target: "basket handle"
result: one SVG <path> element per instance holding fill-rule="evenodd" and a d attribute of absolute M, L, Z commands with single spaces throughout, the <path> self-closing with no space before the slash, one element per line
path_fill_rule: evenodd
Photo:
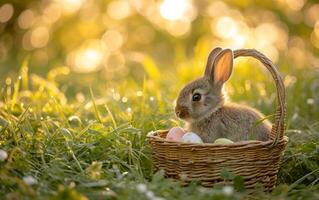
<path fill-rule="evenodd" d="M 283 139 L 285 127 L 286 104 L 285 99 L 285 89 L 283 81 L 281 76 L 278 70 L 271 60 L 269 59 L 263 54 L 254 49 L 239 49 L 234 51 L 234 58 L 241 57 L 239 56 L 243 56 L 245 57 L 250 56 L 260 61 L 270 72 L 275 82 L 275 83 L 277 94 L 278 103 L 275 116 L 275 121 L 273 125 L 272 124 L 271 135 L 271 139 L 274 140 L 273 145 L 277 144 L 279 140 Z"/>

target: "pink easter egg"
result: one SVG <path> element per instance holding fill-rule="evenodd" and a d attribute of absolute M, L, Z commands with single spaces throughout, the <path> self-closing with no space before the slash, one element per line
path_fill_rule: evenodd
<path fill-rule="evenodd" d="M 166 140 L 173 141 L 181 141 L 182 138 L 185 133 L 185 132 L 182 128 L 178 127 L 174 127 L 170 129 L 166 137 Z"/>

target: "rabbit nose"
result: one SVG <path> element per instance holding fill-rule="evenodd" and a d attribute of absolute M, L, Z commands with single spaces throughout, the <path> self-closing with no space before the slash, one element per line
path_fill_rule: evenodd
<path fill-rule="evenodd" d="M 176 106 L 175 111 L 175 112 L 177 116 L 178 117 L 182 119 L 187 117 L 189 116 L 188 109 L 187 107 L 183 106 Z"/>

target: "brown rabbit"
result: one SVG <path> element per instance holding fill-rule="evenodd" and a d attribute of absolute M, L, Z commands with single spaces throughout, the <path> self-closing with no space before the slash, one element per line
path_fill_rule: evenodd
<path fill-rule="evenodd" d="M 213 142 L 218 138 L 227 138 L 235 141 L 248 140 L 252 134 L 256 134 L 256 139 L 263 141 L 269 140 L 271 129 L 271 125 L 267 120 L 261 121 L 264 117 L 260 112 L 250 107 L 229 103 L 225 103 L 224 96 L 222 89 L 225 82 L 229 79 L 232 72 L 234 56 L 232 50 L 228 49 L 215 48 L 210 54 L 208 60 L 204 75 L 203 77 L 195 80 L 185 86 L 181 91 L 177 100 L 175 111 L 177 116 L 187 122 L 186 130 L 197 133 L 202 138 L 204 142 L 209 143 Z"/>

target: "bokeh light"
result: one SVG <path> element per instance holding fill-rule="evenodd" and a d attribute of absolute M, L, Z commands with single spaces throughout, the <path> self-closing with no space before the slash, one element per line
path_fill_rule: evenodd
<path fill-rule="evenodd" d="M 80 9 L 82 5 L 84 2 L 84 0 L 56 0 L 62 7 L 64 12 L 68 14 L 74 13 L 75 12 Z"/>
<path fill-rule="evenodd" d="M 169 32 L 174 36 L 180 36 L 184 35 L 189 32 L 191 27 L 191 23 L 186 21 L 187 22 L 179 21 L 173 21 L 175 22 L 171 22 L 167 24 L 166 28 L 168 31 Z"/>
<path fill-rule="evenodd" d="M 166 67 L 169 62 L 190 55 L 206 52 L 216 46 L 226 47 L 234 49 L 241 48 L 255 48 L 267 55 L 275 62 L 285 59 L 296 61 L 299 68 L 316 62 L 316 52 L 319 48 L 319 3 L 303 0 L 281 0 L 274 3 L 267 2 L 263 4 L 253 3 L 249 1 L 236 4 L 232 2 L 222 1 L 164 0 L 159 1 L 153 0 L 114 0 L 110 1 L 92 0 L 88 1 L 80 0 L 39 0 L 30 4 L 24 3 L 17 4 L 12 2 L 0 5 L 0 22 L 4 31 L 0 40 L 0 63 L 12 66 L 20 66 L 17 60 L 30 53 L 31 65 L 45 65 L 50 68 L 67 64 L 74 72 L 87 73 L 103 70 L 103 75 L 109 78 L 127 75 L 135 70 L 135 61 L 130 55 L 143 55 L 140 57 L 154 57 L 154 63 Z M 272 5 L 277 9 L 268 9 Z M 143 64 L 143 59 L 137 62 Z M 10 72 L 9 68 L 3 71 Z M 245 10 L 241 7 L 245 5 Z M 307 61 L 307 57 L 312 59 Z"/>
<path fill-rule="evenodd" d="M 110 51 L 115 51 L 117 50 L 123 45 L 124 39 L 122 35 L 122 34 L 117 31 L 113 30 L 108 30 L 102 37 L 102 41 L 105 46 L 106 49 Z"/>
<path fill-rule="evenodd" d="M 129 1 L 124 0 L 120 0 L 118 1 L 114 1 L 110 2 L 110 3 L 107 8 L 107 12 L 110 17 L 114 19 L 119 20 L 123 19 L 129 16 L 131 13 L 132 12 L 131 9 L 129 2 Z"/>
<path fill-rule="evenodd" d="M 19 27 L 23 29 L 27 29 L 31 27 L 33 24 L 35 19 L 34 12 L 32 10 L 28 9 L 24 11 L 20 14 L 20 15 L 18 19 L 18 23 Z"/>
<path fill-rule="evenodd" d="M 175 20 L 182 20 L 188 17 L 189 13 L 190 15 L 192 11 L 193 13 L 191 1 L 189 0 L 164 0 L 160 6 L 160 12 L 161 14 L 165 19 L 174 21 Z"/>
<path fill-rule="evenodd" d="M 10 20 L 11 17 L 13 16 L 14 10 L 13 6 L 10 4 L 5 4 L 1 6 L 0 9 L 0 23 L 4 23 Z"/>
<path fill-rule="evenodd" d="M 69 65 L 70 65 L 75 72 L 84 73 L 93 72 L 97 70 L 101 67 L 101 64 L 103 56 L 101 48 L 98 41 L 94 40 L 95 41 L 91 41 L 86 45 L 84 45 L 78 49 L 77 49 L 70 53 L 67 60 Z"/>
<path fill-rule="evenodd" d="M 49 40 L 49 32 L 47 28 L 43 26 L 42 27 L 38 27 L 33 30 L 31 34 L 31 38 L 30 40 L 32 47 L 37 48 L 45 47 Z"/>
<path fill-rule="evenodd" d="M 299 11 L 304 5 L 306 0 L 286 0 L 287 5 L 291 10 L 295 11 Z"/>
<path fill-rule="evenodd" d="M 232 18 L 227 16 L 224 16 L 218 19 L 216 24 L 215 31 L 217 35 L 218 36 L 222 38 L 228 38 L 235 37 L 237 33 L 237 23 Z"/>
<path fill-rule="evenodd" d="M 43 12 L 44 14 L 44 15 L 49 22 L 52 23 L 56 22 L 61 16 L 62 12 L 62 10 L 61 6 L 57 3 L 51 3 L 49 4 L 45 7 Z"/>
<path fill-rule="evenodd" d="M 312 5 L 306 10 L 305 15 L 305 22 L 307 25 L 312 27 L 319 19 L 319 4 L 315 4 L 313 5 Z"/>

